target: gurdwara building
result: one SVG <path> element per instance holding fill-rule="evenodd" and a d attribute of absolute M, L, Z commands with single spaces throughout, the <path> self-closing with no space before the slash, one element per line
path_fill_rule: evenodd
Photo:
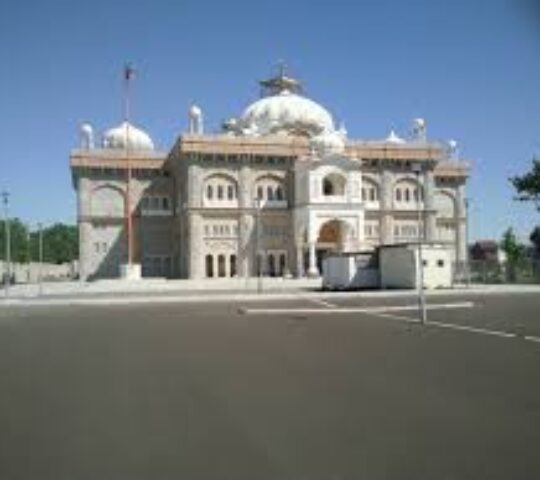
<path fill-rule="evenodd" d="M 202 109 L 195 105 L 189 107 L 186 130 L 167 153 L 158 151 L 147 133 L 126 121 L 104 133 L 97 147 L 91 125 L 82 125 L 80 147 L 71 152 L 70 162 L 74 187 L 77 193 L 80 254 L 80 274 L 83 279 L 118 277 L 122 266 L 129 262 L 139 266 L 143 277 L 192 278 L 250 276 L 261 274 L 271 276 L 316 276 L 320 274 L 322 259 L 326 253 L 374 250 L 378 245 L 419 241 L 443 243 L 452 249 L 456 271 L 466 260 L 466 206 L 465 187 L 469 172 L 468 164 L 457 156 L 455 142 L 432 141 L 428 136 L 424 119 L 413 119 L 410 133 L 401 138 L 392 131 L 386 138 L 366 140 L 348 138 L 345 128 L 337 125 L 328 110 L 304 95 L 301 83 L 283 72 L 261 83 L 261 97 L 237 116 L 224 121 L 219 132 L 205 133 Z"/>

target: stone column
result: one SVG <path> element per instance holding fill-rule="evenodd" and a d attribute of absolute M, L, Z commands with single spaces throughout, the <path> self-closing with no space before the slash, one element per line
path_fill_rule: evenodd
<path fill-rule="evenodd" d="M 426 241 L 431 242 L 435 242 L 437 237 L 436 232 L 436 227 L 435 194 L 435 186 L 434 173 L 432 169 L 425 171 L 424 182 L 424 210 L 425 214 L 424 221 L 425 222 L 424 231 Z"/>
<path fill-rule="evenodd" d="M 304 276 L 304 272 L 303 247 L 302 243 L 297 243 L 296 246 L 296 278 L 300 278 Z"/>
<path fill-rule="evenodd" d="M 254 220 L 252 215 L 245 213 L 243 213 L 240 218 L 239 227 L 239 239 L 238 262 L 239 276 L 250 276 L 250 271 L 252 271 L 250 259 L 253 258 L 254 244 Z"/>
<path fill-rule="evenodd" d="M 77 181 L 78 218 L 79 242 L 79 278 L 85 282 L 91 274 L 92 256 L 92 225 L 90 221 L 91 209 L 90 211 L 91 201 L 91 187 L 89 178 L 79 177 Z"/>
<path fill-rule="evenodd" d="M 380 240 L 381 244 L 388 244 L 393 242 L 393 218 L 392 214 L 393 204 L 393 183 L 394 179 L 391 171 L 386 169 L 389 166 L 385 166 L 381 176 L 380 195 Z"/>
<path fill-rule="evenodd" d="M 456 261 L 460 268 L 464 266 L 467 258 L 466 221 L 466 211 L 465 202 L 466 200 L 465 185 L 463 184 L 458 187 L 457 193 L 456 212 Z"/>
<path fill-rule="evenodd" d="M 308 276 L 313 277 L 318 277 L 319 273 L 316 262 L 316 243 L 314 242 L 310 242 L 309 245 L 309 261 Z"/>
<path fill-rule="evenodd" d="M 189 212 L 188 217 L 188 229 L 189 251 L 189 278 L 194 279 L 203 278 L 204 274 L 202 270 L 203 259 L 201 258 L 202 252 L 201 245 L 203 236 L 202 235 L 202 218 L 199 213 Z"/>

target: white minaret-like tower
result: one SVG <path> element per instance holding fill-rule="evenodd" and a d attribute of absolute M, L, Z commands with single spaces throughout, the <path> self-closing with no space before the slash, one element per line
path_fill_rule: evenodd
<path fill-rule="evenodd" d="M 85 121 L 80 127 L 81 143 L 81 148 L 85 150 L 95 149 L 94 136 L 94 130 L 91 124 Z"/>
<path fill-rule="evenodd" d="M 201 108 L 195 104 L 192 104 L 189 109 L 188 114 L 189 125 L 188 130 L 190 134 L 198 135 L 202 135 L 204 133 L 203 114 Z"/>

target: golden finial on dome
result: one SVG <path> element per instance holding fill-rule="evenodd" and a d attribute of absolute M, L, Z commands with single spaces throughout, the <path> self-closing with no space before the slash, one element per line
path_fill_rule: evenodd
<path fill-rule="evenodd" d="M 266 80 L 263 80 L 258 83 L 261 85 L 261 96 L 268 96 L 280 94 L 284 91 L 288 91 L 292 93 L 302 93 L 302 85 L 300 81 L 286 74 L 286 64 L 282 59 L 278 63 L 278 73 L 277 75 Z"/>

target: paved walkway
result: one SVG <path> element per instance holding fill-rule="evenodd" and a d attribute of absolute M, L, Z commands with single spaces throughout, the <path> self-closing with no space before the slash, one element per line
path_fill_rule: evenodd
<path fill-rule="evenodd" d="M 46 283 L 41 286 L 33 284 L 11 286 L 7 297 L 4 290 L 0 290 L 0 306 L 23 305 L 103 305 L 145 303 L 248 301 L 310 298 L 345 298 L 356 297 L 385 298 L 415 295 L 415 290 L 370 290 L 343 292 L 329 292 L 321 291 L 321 279 L 299 279 L 265 278 L 260 282 L 257 278 L 244 279 L 181 280 L 147 279 L 136 281 L 114 280 L 105 280 L 93 282 L 68 282 Z M 451 289 L 426 291 L 426 295 L 461 296 L 465 294 L 499 294 L 540 293 L 540 285 L 458 285 Z"/>

